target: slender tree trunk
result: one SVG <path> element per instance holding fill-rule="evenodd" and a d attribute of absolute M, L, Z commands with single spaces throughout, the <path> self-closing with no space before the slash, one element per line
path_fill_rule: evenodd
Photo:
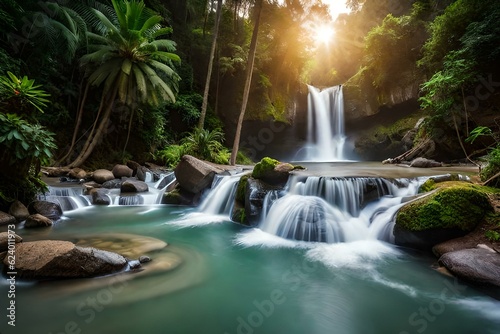
<path fill-rule="evenodd" d="M 470 158 L 465 148 L 461 139 L 459 131 L 458 126 L 454 113 L 452 112 L 453 119 L 457 137 L 460 145 L 467 160 L 468 160 L 473 164 L 479 167 L 480 165 L 471 159 Z"/>
<path fill-rule="evenodd" d="M 465 95 L 463 85 L 461 88 L 462 92 L 463 102 L 465 115 L 466 129 L 466 136 L 469 136 L 468 114 L 466 101 L 465 99 Z"/>
<path fill-rule="evenodd" d="M 82 165 L 90 155 L 95 147 L 99 142 L 103 134 L 108 122 L 110 118 L 111 112 L 113 108 L 115 98 L 117 94 L 118 88 L 116 86 L 107 100 L 107 103 L 103 102 L 107 106 L 97 128 L 94 133 L 89 136 L 84 147 L 78 156 L 68 167 L 77 167 Z M 106 96 L 101 99 L 106 100 Z"/>
<path fill-rule="evenodd" d="M 73 134 L 71 143 L 69 148 L 66 153 L 56 164 L 57 165 L 63 164 L 70 154 L 71 154 L 76 142 L 76 138 L 80 127 L 83 114 L 83 109 L 85 105 L 87 96 L 88 95 L 89 83 L 87 82 L 84 92 L 78 107 L 77 117 Z"/>
<path fill-rule="evenodd" d="M 134 109 L 132 109 L 131 115 L 129 121 L 127 135 L 125 144 L 123 150 L 122 155 L 122 159 L 125 155 L 126 149 L 129 141 L 131 130 L 132 123 L 134 115 Z"/>
<path fill-rule="evenodd" d="M 208 103 L 208 98 L 210 86 L 212 72 L 213 66 L 213 60 L 214 62 L 216 48 L 219 29 L 220 20 L 222 11 L 222 0 L 218 0 L 217 7 L 217 14 L 215 23 L 214 27 L 213 38 L 207 73 L 203 98 L 201 113 L 198 125 L 198 129 L 203 129 L 205 120 Z"/>
<path fill-rule="evenodd" d="M 236 129 L 235 137 L 231 154 L 230 160 L 230 164 L 235 165 L 240 142 L 242 124 L 244 119 L 245 114 L 248 101 L 252 78 L 255 57 L 260 18 L 262 9 L 263 0 L 257 0 L 256 7 L 256 15 L 254 27 L 250 46 L 249 55 L 247 63 L 247 73 L 243 95 L 242 105 Z"/>

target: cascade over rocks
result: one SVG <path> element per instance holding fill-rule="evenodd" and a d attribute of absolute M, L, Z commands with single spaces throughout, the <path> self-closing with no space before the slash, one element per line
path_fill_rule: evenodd
<path fill-rule="evenodd" d="M 38 200 L 32 202 L 28 205 L 28 209 L 30 214 L 34 214 L 38 213 L 54 221 L 58 220 L 63 214 L 62 209 L 60 205 L 52 202 Z"/>
<path fill-rule="evenodd" d="M 92 199 L 92 204 L 95 205 L 110 205 L 111 201 L 108 195 L 109 191 L 108 189 L 100 188 L 94 188 L 90 190 L 89 195 L 91 195 Z"/>
<path fill-rule="evenodd" d="M 118 254 L 93 248 L 80 247 L 68 241 L 61 241 L 45 240 L 43 241 L 26 242 L 20 243 L 16 246 L 16 264 L 17 278 L 24 279 L 51 279 L 82 278 L 93 277 L 111 274 L 126 269 L 128 262 L 124 257 Z M 4 260 L 4 272 L 8 264 L 6 257 Z"/>

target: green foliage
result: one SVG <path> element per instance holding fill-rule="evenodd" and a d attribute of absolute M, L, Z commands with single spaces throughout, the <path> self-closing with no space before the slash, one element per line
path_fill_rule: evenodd
<path fill-rule="evenodd" d="M 56 147 L 54 139 L 54 134 L 46 130 L 40 124 L 31 124 L 27 122 L 20 117 L 14 114 L 6 114 L 0 113 L 0 146 L 3 152 L 2 157 L 2 161 L 6 161 L 10 165 L 15 165 L 22 161 L 26 161 L 30 164 L 36 160 L 43 164 L 47 164 L 52 156 L 52 152 Z M 4 160 L 7 156 L 9 158 Z"/>
<path fill-rule="evenodd" d="M 469 137 L 465 139 L 465 142 L 473 143 L 478 137 L 483 136 L 490 136 L 493 134 L 492 130 L 488 127 L 482 126 L 478 126 L 470 132 Z"/>
<path fill-rule="evenodd" d="M 480 175 L 482 180 L 484 181 L 488 180 L 496 175 L 500 172 L 500 145 L 490 151 L 487 157 L 487 163 L 486 167 L 481 170 Z M 500 177 L 498 177 L 492 181 L 491 185 L 496 187 L 500 187 Z"/>
<path fill-rule="evenodd" d="M 31 168 L 28 174 L 24 175 L 21 177 L 13 177 L 13 175 L 4 172 L 0 173 L 0 210 L 7 212 L 10 205 L 14 200 L 18 200 L 26 205 L 38 197 L 38 195 L 44 193 L 48 190 L 47 186 L 40 178 L 35 168 Z"/>
<path fill-rule="evenodd" d="M 493 242 L 497 242 L 500 241 L 500 233 L 496 231 L 492 230 L 489 230 L 485 232 L 485 236 L 491 241 Z"/>
<path fill-rule="evenodd" d="M 239 150 L 236 159 L 236 163 L 242 165 L 252 165 L 253 163 L 253 161 L 241 150 Z"/>
<path fill-rule="evenodd" d="M 264 175 L 270 171 L 274 170 L 274 168 L 279 164 L 279 160 L 273 159 L 269 157 L 263 157 L 261 161 L 256 164 L 254 168 L 252 173 L 252 177 L 258 179 L 262 178 Z"/>
<path fill-rule="evenodd" d="M 493 211 L 488 196 L 489 188 L 475 185 L 463 182 L 444 182 L 439 184 L 439 188 L 436 192 L 408 204 L 401 208 L 397 215 L 396 222 L 399 225 L 411 231 L 420 231 L 439 228 L 458 228 L 464 231 L 471 231 L 477 224 L 481 222 L 487 213 Z"/>
<path fill-rule="evenodd" d="M 186 154 L 187 154 L 187 148 L 183 145 L 170 145 L 165 148 L 165 149 L 158 151 L 156 155 L 156 159 L 159 159 L 164 164 L 168 167 L 174 167 L 179 163 L 182 156 Z"/>
<path fill-rule="evenodd" d="M 176 110 L 182 117 L 183 122 L 187 125 L 194 125 L 198 120 L 200 116 L 200 112 L 203 98 L 200 94 L 196 93 L 191 93 L 189 94 L 182 94 L 178 96 L 175 102 L 170 102 L 166 104 L 167 109 L 172 110 Z"/>
<path fill-rule="evenodd" d="M 227 148 L 223 147 L 224 133 L 219 129 L 212 130 L 196 128 L 180 141 L 180 145 L 171 145 L 160 151 L 156 154 L 156 158 L 162 161 L 166 165 L 170 167 L 177 165 L 183 155 L 188 154 L 204 160 L 220 164 L 228 164 L 230 154 Z"/>
<path fill-rule="evenodd" d="M 30 79 L 26 76 L 19 78 L 9 71 L 6 76 L 0 76 L 0 97 L 6 105 L 5 107 L 9 112 L 22 113 L 30 115 L 33 111 L 37 111 L 43 114 L 43 108 L 45 108 L 50 101 L 46 98 L 51 95 L 40 89 L 41 85 L 34 85 L 35 80 Z"/>
<path fill-rule="evenodd" d="M 424 182 L 419 188 L 419 193 L 423 193 L 431 191 L 435 189 L 435 183 L 434 179 L 430 178 Z"/>

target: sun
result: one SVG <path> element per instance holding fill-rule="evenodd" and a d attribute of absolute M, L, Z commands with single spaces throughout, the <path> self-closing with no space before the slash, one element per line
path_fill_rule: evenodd
<path fill-rule="evenodd" d="M 315 28 L 313 33 L 316 44 L 330 44 L 335 33 L 334 29 L 332 27 L 325 25 L 321 25 Z"/>

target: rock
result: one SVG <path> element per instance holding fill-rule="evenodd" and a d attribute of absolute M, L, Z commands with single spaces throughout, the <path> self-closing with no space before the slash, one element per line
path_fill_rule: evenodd
<path fill-rule="evenodd" d="M 44 201 L 32 201 L 28 206 L 28 210 L 30 214 L 34 214 L 38 213 L 54 221 L 58 220 L 63 214 L 63 212 L 60 205 L 52 202 Z"/>
<path fill-rule="evenodd" d="M 93 248 L 85 248 L 77 246 L 70 242 L 62 241 L 44 240 L 46 241 L 39 241 L 19 243 L 16 247 L 16 264 L 17 278 L 26 279 L 57 279 L 93 277 L 111 274 L 125 269 L 127 265 L 127 260 L 122 256 L 118 254 Z M 4 265 L 8 264 L 6 259 L 4 259 Z"/>
<path fill-rule="evenodd" d="M 34 214 L 27 217 L 24 227 L 27 228 L 48 227 L 52 226 L 53 224 L 52 220 L 40 214 Z"/>
<path fill-rule="evenodd" d="M 430 159 L 420 157 L 415 159 L 410 163 L 410 167 L 422 168 L 441 167 L 442 165 L 442 163 L 438 162 L 435 161 Z"/>
<path fill-rule="evenodd" d="M 283 185 L 288 181 L 289 173 L 294 170 L 294 166 L 288 163 L 282 163 L 274 159 L 268 157 L 264 157 L 260 162 L 256 164 L 252 173 L 252 178 L 259 179 L 269 184 L 274 185 Z"/>
<path fill-rule="evenodd" d="M 147 172 L 148 173 L 151 175 L 152 178 L 153 174 L 154 173 L 147 168 L 143 166 L 139 166 L 137 169 L 136 178 L 141 181 L 146 181 L 146 180 L 148 176 Z"/>
<path fill-rule="evenodd" d="M 272 186 L 265 182 L 250 177 L 247 179 L 246 186 L 244 202 L 245 212 L 245 219 L 242 223 L 248 222 L 248 226 L 257 226 L 260 222 L 261 214 L 265 198 L 268 193 L 272 191 L 278 191 L 283 189 L 282 187 Z"/>
<path fill-rule="evenodd" d="M 432 249 L 433 252 L 438 258 L 447 253 L 460 250 L 467 249 L 475 248 L 479 244 L 484 243 L 488 243 L 493 247 L 485 235 L 484 230 L 481 225 L 472 232 L 462 237 L 449 240 L 435 245 Z"/>
<path fill-rule="evenodd" d="M 438 243 L 465 235 L 474 229 L 492 209 L 487 193 L 483 187 L 465 182 L 441 182 L 435 191 L 405 205 L 400 209 L 396 216 L 396 226 L 394 230 L 395 242 L 399 245 L 418 248 L 433 246 Z"/>
<path fill-rule="evenodd" d="M 126 165 L 118 164 L 113 167 L 112 172 L 115 178 L 119 179 L 123 177 L 130 178 L 128 177 L 132 177 L 133 171 L 133 170 Z"/>
<path fill-rule="evenodd" d="M 184 155 L 175 169 L 175 175 L 181 188 L 193 194 L 199 193 L 206 188 L 210 187 L 216 174 L 223 171 L 198 159 L 189 155 Z"/>
<path fill-rule="evenodd" d="M 102 186 L 102 185 L 94 181 L 89 181 L 91 182 L 87 182 L 82 185 L 84 189 L 84 194 L 89 195 L 92 190 L 92 189 L 101 188 Z"/>
<path fill-rule="evenodd" d="M 102 187 L 108 189 L 119 189 L 121 186 L 123 181 L 120 179 L 113 179 L 108 181 L 107 181 L 102 184 Z"/>
<path fill-rule="evenodd" d="M 136 175 L 137 173 L 138 168 L 142 166 L 141 165 L 134 161 L 130 160 L 128 161 L 127 161 L 126 165 L 133 171 L 133 175 Z"/>
<path fill-rule="evenodd" d="M 94 171 L 93 176 L 94 181 L 100 184 L 101 184 L 107 181 L 111 180 L 115 178 L 113 173 L 111 171 L 104 169 L 99 169 Z"/>
<path fill-rule="evenodd" d="M 467 249 L 445 253 L 438 261 L 456 276 L 465 280 L 479 284 L 485 284 L 489 285 L 500 286 L 500 254 L 490 249 L 480 248 L 473 249 Z"/>
<path fill-rule="evenodd" d="M 129 266 L 131 270 L 135 270 L 141 268 L 141 263 L 137 260 L 131 260 L 133 261 L 129 261 Z"/>
<path fill-rule="evenodd" d="M 107 195 L 109 191 L 106 189 L 100 188 L 96 188 L 98 189 L 93 189 L 89 192 L 92 198 L 92 203 L 95 205 L 108 205 L 112 204 L 110 199 Z"/>
<path fill-rule="evenodd" d="M 68 176 L 71 178 L 79 180 L 84 179 L 87 177 L 87 172 L 84 170 L 80 168 L 74 168 L 69 171 Z"/>
<path fill-rule="evenodd" d="M 18 235 L 14 233 L 9 234 L 8 232 L 1 232 L 0 235 L 0 253 L 8 250 L 9 236 L 10 235 L 11 236 L 10 239 L 13 239 L 15 243 L 19 243 L 22 242 L 22 238 Z"/>
<path fill-rule="evenodd" d="M 150 262 L 151 260 L 152 259 L 148 256 L 143 256 L 145 255 L 141 256 L 140 256 L 138 260 L 141 264 L 144 263 Z"/>
<path fill-rule="evenodd" d="M 143 192 L 147 192 L 149 189 L 148 185 L 145 182 L 137 180 L 132 179 L 128 179 L 123 182 L 121 186 L 121 193 L 132 193 Z"/>
<path fill-rule="evenodd" d="M 11 205 L 9 209 L 9 214 L 15 217 L 18 223 L 19 222 L 23 221 L 29 216 L 29 212 L 27 208 L 24 204 L 17 200 L 11 204 Z"/>
<path fill-rule="evenodd" d="M 6 225 L 18 223 L 15 217 L 7 213 L 0 211 L 0 226 L 2 225 Z"/>

